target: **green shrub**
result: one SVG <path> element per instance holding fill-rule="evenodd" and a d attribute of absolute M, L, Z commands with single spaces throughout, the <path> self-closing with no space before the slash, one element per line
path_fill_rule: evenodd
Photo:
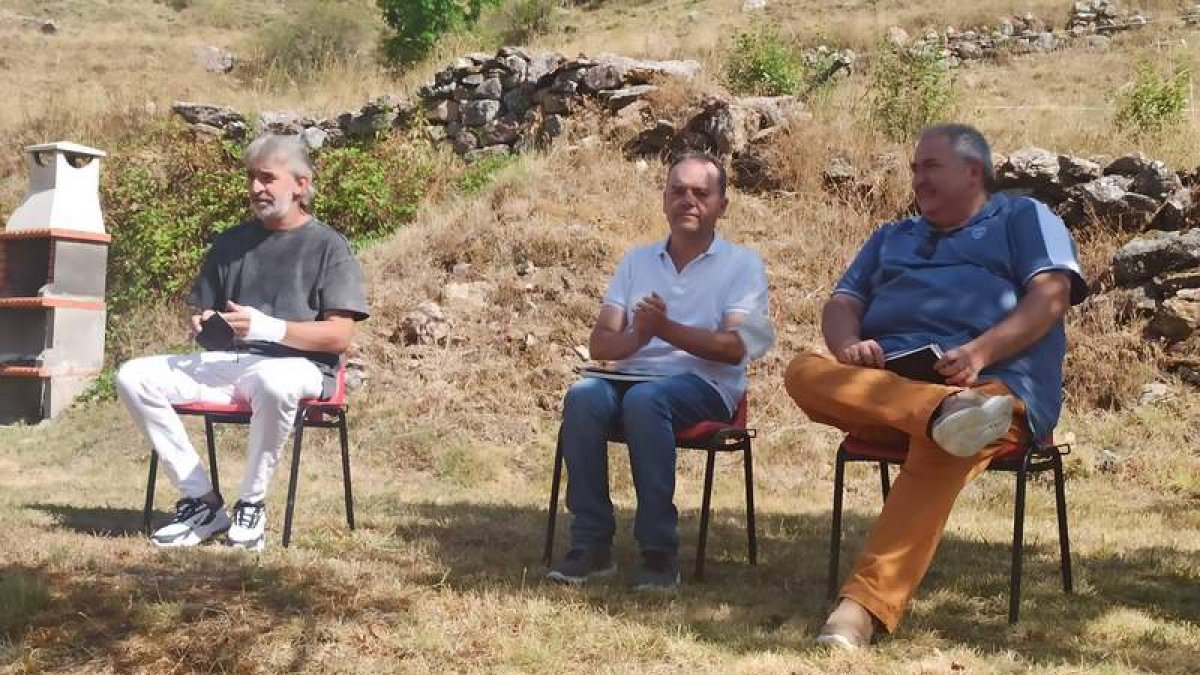
<path fill-rule="evenodd" d="M 1150 59 L 1142 58 L 1137 65 L 1134 86 L 1118 98 L 1115 122 L 1119 129 L 1137 134 L 1155 133 L 1182 123 L 1188 102 L 1188 91 L 1191 73 L 1190 68 L 1185 64 L 1176 64 L 1169 73 L 1161 73 Z"/>
<path fill-rule="evenodd" d="M 953 90 L 946 63 L 941 57 L 942 45 L 935 43 L 921 49 L 909 49 L 895 46 L 885 41 L 879 44 L 871 73 L 871 98 L 873 121 L 888 138 L 898 141 L 911 140 L 922 128 L 947 118 L 952 104 Z"/>
<path fill-rule="evenodd" d="M 735 36 L 733 46 L 726 63 L 726 75 L 732 89 L 737 92 L 758 95 L 793 95 L 799 92 L 804 70 L 791 48 L 773 29 L 764 29 L 751 33 L 742 33 Z"/>
<path fill-rule="evenodd" d="M 290 7 L 288 12 L 268 22 L 260 36 L 260 63 L 266 70 L 289 78 L 302 80 L 333 63 L 349 61 L 360 55 L 370 40 L 373 31 L 372 16 L 355 3 L 331 0 L 307 0 Z"/>
<path fill-rule="evenodd" d="M 518 158 L 514 155 L 487 155 L 469 165 L 459 177 L 457 183 L 460 191 L 469 195 L 479 193 L 490 184 L 503 169 L 513 164 Z"/>
<path fill-rule="evenodd" d="M 395 65 L 402 66 L 417 62 L 428 54 L 441 36 L 451 31 L 475 25 L 484 6 L 498 4 L 500 0 L 376 0 L 383 13 L 385 22 L 395 32 L 384 39 L 383 45 L 385 58 Z"/>
<path fill-rule="evenodd" d="M 500 42 L 507 44 L 524 44 L 535 36 L 548 34 L 554 30 L 556 25 L 557 13 L 561 5 L 561 0 L 513 0 L 499 11 L 500 26 L 499 33 Z"/>

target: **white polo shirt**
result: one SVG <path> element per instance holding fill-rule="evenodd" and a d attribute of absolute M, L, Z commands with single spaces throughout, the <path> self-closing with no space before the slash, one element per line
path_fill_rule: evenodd
<path fill-rule="evenodd" d="M 654 291 L 666 302 L 668 319 L 681 324 L 710 331 L 719 330 L 725 316 L 735 313 L 766 316 L 768 307 L 768 289 L 764 266 L 759 256 L 748 249 L 730 243 L 717 235 L 708 249 L 678 272 L 667 251 L 667 240 L 633 249 L 621 260 L 602 303 L 625 310 L 627 330 L 632 331 L 634 306 Z M 713 386 L 720 394 L 731 414 L 746 388 L 746 364 L 725 364 L 700 358 L 658 338 L 654 338 L 637 352 L 618 363 L 618 368 L 643 370 L 664 375 L 695 374 Z"/>

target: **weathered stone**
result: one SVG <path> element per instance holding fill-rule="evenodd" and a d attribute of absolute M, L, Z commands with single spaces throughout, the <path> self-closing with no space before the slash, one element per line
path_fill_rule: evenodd
<path fill-rule="evenodd" d="M 1068 226 L 1075 227 L 1093 217 L 1099 220 L 1126 229 L 1141 230 L 1149 227 L 1160 204 L 1152 198 L 1127 190 L 1133 180 L 1119 175 L 1108 175 L 1094 181 L 1074 186 L 1067 191 L 1067 200 L 1059 207 L 1058 212 Z"/>
<path fill-rule="evenodd" d="M 1058 178 L 1064 187 L 1069 187 L 1081 183 L 1089 182 L 1102 177 L 1102 168 L 1099 163 L 1082 158 L 1066 155 L 1058 155 L 1059 169 Z"/>
<path fill-rule="evenodd" d="M 616 67 L 609 64 L 595 66 L 587 70 L 583 75 L 582 84 L 585 91 L 596 92 L 621 88 L 623 84 L 623 73 Z"/>
<path fill-rule="evenodd" d="M 1159 230 L 1172 231 L 1184 228 L 1187 224 L 1188 216 L 1193 207 L 1193 199 L 1190 190 L 1181 188 L 1167 198 L 1156 213 L 1151 224 L 1151 228 Z"/>
<path fill-rule="evenodd" d="M 566 131 L 566 122 L 565 118 L 559 115 L 551 114 L 546 116 L 542 123 L 541 130 L 543 135 L 547 138 L 555 138 L 563 135 Z"/>
<path fill-rule="evenodd" d="M 260 133 L 268 132 L 278 134 L 294 135 L 302 132 L 306 127 L 315 125 L 315 121 L 305 117 L 295 111 L 261 111 L 257 121 L 257 128 Z"/>
<path fill-rule="evenodd" d="M 1128 288 L 1116 288 L 1106 294 L 1114 303 L 1119 321 L 1128 322 L 1137 319 L 1147 319 L 1153 317 L 1158 309 L 1157 299 L 1158 293 L 1148 285 L 1144 284 Z"/>
<path fill-rule="evenodd" d="M 472 89 L 482 84 L 486 78 L 482 73 L 473 73 L 460 78 L 459 83 L 461 86 Z"/>
<path fill-rule="evenodd" d="M 464 160 L 470 163 L 489 156 L 504 156 L 512 153 L 512 149 L 506 145 L 494 145 L 470 151 L 464 156 Z"/>
<path fill-rule="evenodd" d="M 1193 269 L 1180 272 L 1169 273 L 1156 277 L 1153 282 L 1153 286 L 1161 297 L 1170 297 L 1182 290 L 1200 288 L 1200 269 Z"/>
<path fill-rule="evenodd" d="M 1114 256 L 1113 267 L 1115 282 L 1120 285 L 1130 285 L 1146 281 L 1165 273 L 1178 271 L 1200 266 L 1200 228 L 1178 233 L 1168 233 L 1157 236 L 1134 239 L 1119 249 Z"/>
<path fill-rule="evenodd" d="M 761 126 L 766 127 L 781 126 L 785 124 L 791 119 L 810 119 L 811 115 L 800 100 L 791 96 L 753 96 L 736 98 L 734 102 L 736 105 L 752 109 L 761 116 Z"/>
<path fill-rule="evenodd" d="M 391 341 L 408 346 L 420 344 L 444 344 L 450 335 L 450 324 L 441 306 L 431 301 L 426 301 L 419 304 L 417 308 L 405 315 L 391 336 Z"/>
<path fill-rule="evenodd" d="M 1032 195 L 1051 204 L 1059 203 L 1064 199 L 1063 185 L 1060 179 L 1060 160 L 1057 154 L 1045 149 L 1036 147 L 1026 147 L 1011 153 L 996 169 L 997 181 L 1000 188 L 1005 189 L 1017 188 L 1030 190 Z"/>
<path fill-rule="evenodd" d="M 500 110 L 501 106 L 499 101 L 487 99 L 469 101 L 462 106 L 462 120 L 465 125 L 471 127 L 476 127 L 481 126 L 496 118 Z"/>
<path fill-rule="evenodd" d="M 744 150 L 753 134 L 762 128 L 763 115 L 755 109 L 747 106 L 739 105 L 721 97 L 708 97 L 701 102 L 702 111 L 691 119 L 684 130 L 704 135 L 709 139 L 709 144 L 717 154 L 727 156 Z"/>
<path fill-rule="evenodd" d="M 609 65 L 621 72 L 623 81 L 628 84 L 651 84 L 653 79 L 657 77 L 674 77 L 684 79 L 692 79 L 699 73 L 701 66 L 698 61 L 688 60 L 667 60 L 661 61 L 632 59 L 627 57 L 606 54 L 596 58 L 596 65 Z"/>
<path fill-rule="evenodd" d="M 397 113 L 388 111 L 373 113 L 360 113 L 352 115 L 342 128 L 348 137 L 372 137 L 391 128 L 398 117 Z"/>
<path fill-rule="evenodd" d="M 1146 328 L 1148 332 L 1171 341 L 1177 341 L 1185 339 L 1192 335 L 1200 325 L 1200 289 L 1182 289 L 1174 296 L 1163 301 L 1158 312 Z"/>
<path fill-rule="evenodd" d="M 528 80 L 542 86 L 540 80 L 553 74 L 566 61 L 562 55 L 554 53 L 544 53 L 533 56 L 529 61 L 529 67 L 527 73 Z"/>
<path fill-rule="evenodd" d="M 442 126 L 427 126 L 424 130 L 424 132 L 426 139 L 435 144 L 447 140 L 448 138 L 446 127 Z"/>
<path fill-rule="evenodd" d="M 518 140 L 521 134 L 521 125 L 519 120 L 509 117 L 494 120 L 481 128 L 479 139 L 482 146 L 502 145 L 510 145 Z"/>
<path fill-rule="evenodd" d="M 1040 32 L 1032 44 L 1036 50 L 1045 52 L 1054 50 L 1057 46 L 1058 42 L 1056 36 L 1050 32 Z"/>
<path fill-rule="evenodd" d="M 523 89 L 517 88 L 509 91 L 504 94 L 503 99 L 504 108 L 511 114 L 520 116 L 524 114 L 533 107 L 533 103 L 527 94 Z"/>
<path fill-rule="evenodd" d="M 852 184 L 858 179 L 858 171 L 843 157 L 834 155 L 826 164 L 822 174 L 822 180 L 826 187 L 832 189 L 838 189 Z"/>
<path fill-rule="evenodd" d="M 653 127 L 643 130 L 630 144 L 627 151 L 637 154 L 656 154 L 661 152 L 671 145 L 677 133 L 677 129 L 673 122 L 661 119 L 656 121 Z"/>
<path fill-rule="evenodd" d="M 1105 176 L 1112 175 L 1120 175 L 1134 178 L 1151 168 L 1152 160 L 1147 158 L 1139 152 L 1134 152 L 1118 158 L 1104 168 L 1103 173 Z"/>
<path fill-rule="evenodd" d="M 232 52 L 213 46 L 195 48 L 193 52 L 195 63 L 207 71 L 214 73 L 228 73 L 233 70 L 236 62 L 236 57 Z"/>
<path fill-rule="evenodd" d="M 306 127 L 299 135 L 302 141 L 309 150 L 317 150 L 324 146 L 328 138 L 328 132 L 316 126 Z"/>
<path fill-rule="evenodd" d="M 568 78 L 556 79 L 554 84 L 547 91 L 555 94 L 576 94 L 580 88 L 578 82 Z"/>
<path fill-rule="evenodd" d="M 190 125 L 189 129 L 197 139 L 214 140 L 223 137 L 224 133 L 223 129 L 215 126 L 203 123 L 197 123 Z"/>
<path fill-rule="evenodd" d="M 479 147 L 479 140 L 474 133 L 464 130 L 457 133 L 453 138 L 453 146 L 456 153 L 460 155 L 464 155 L 469 152 Z"/>
<path fill-rule="evenodd" d="M 172 111 L 177 114 L 190 124 L 205 124 L 220 128 L 232 122 L 238 122 L 245 123 L 245 117 L 232 108 L 192 102 L 178 101 L 172 104 Z"/>
<path fill-rule="evenodd" d="M 658 90 L 658 87 L 651 85 L 636 85 L 609 91 L 601 92 L 600 97 L 606 101 L 608 108 L 614 111 L 618 111 L 652 93 Z"/>
<path fill-rule="evenodd" d="M 479 99 L 487 99 L 499 101 L 502 97 L 504 92 L 502 84 L 498 78 L 488 78 L 475 88 L 473 93 L 473 97 Z"/>
<path fill-rule="evenodd" d="M 512 46 L 511 45 L 501 47 L 497 53 L 497 59 L 506 59 L 512 57 L 516 57 L 528 62 L 531 60 L 531 55 L 524 49 L 518 46 Z"/>
<path fill-rule="evenodd" d="M 457 102 L 448 100 L 440 100 L 426 110 L 426 120 L 432 123 L 442 124 L 446 124 L 459 117 L 459 105 Z"/>
<path fill-rule="evenodd" d="M 553 94 L 543 98 L 542 105 L 543 111 L 547 114 L 564 114 L 569 115 L 573 113 L 579 101 L 579 97 L 569 94 Z"/>
<path fill-rule="evenodd" d="M 751 12 L 765 9 L 768 5 L 768 0 L 743 0 L 742 12 Z"/>
<path fill-rule="evenodd" d="M 1129 189 L 1134 192 L 1151 197 L 1157 200 L 1161 200 L 1182 190 L 1183 186 L 1178 176 L 1167 168 L 1162 161 L 1148 161 L 1141 172 L 1136 175 Z"/>

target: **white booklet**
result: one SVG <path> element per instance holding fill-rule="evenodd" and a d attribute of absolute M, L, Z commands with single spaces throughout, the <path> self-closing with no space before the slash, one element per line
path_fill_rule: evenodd
<path fill-rule="evenodd" d="M 594 365 L 580 366 L 577 370 L 582 377 L 588 377 L 627 382 L 645 382 L 664 378 L 664 375 L 652 373 L 643 370 L 631 369 L 621 370 L 614 368 Z"/>

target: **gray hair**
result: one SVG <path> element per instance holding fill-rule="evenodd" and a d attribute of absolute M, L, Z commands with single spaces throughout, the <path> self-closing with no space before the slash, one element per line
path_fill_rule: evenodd
<path fill-rule="evenodd" d="M 676 167 L 685 162 L 692 161 L 698 161 L 707 163 L 715 167 L 718 173 L 718 178 L 719 194 L 724 197 L 727 191 L 728 181 L 727 172 L 721 160 L 712 154 L 703 152 L 689 151 L 674 157 L 668 168 L 668 176 Z"/>
<path fill-rule="evenodd" d="M 312 205 L 316 196 L 315 169 L 304 143 L 298 136 L 290 135 L 264 134 L 250 143 L 245 152 L 245 165 L 248 170 L 269 161 L 283 164 L 296 179 L 304 177 L 309 179 L 308 187 L 299 199 L 301 207 L 308 213 L 312 213 Z"/>
<path fill-rule="evenodd" d="M 994 189 L 996 179 L 990 146 L 981 132 L 971 126 L 963 124 L 950 123 L 931 126 L 922 131 L 920 138 L 923 139 L 930 136 L 940 136 L 947 139 L 956 155 L 966 161 L 978 162 L 982 168 L 984 188 L 990 192 Z"/>

